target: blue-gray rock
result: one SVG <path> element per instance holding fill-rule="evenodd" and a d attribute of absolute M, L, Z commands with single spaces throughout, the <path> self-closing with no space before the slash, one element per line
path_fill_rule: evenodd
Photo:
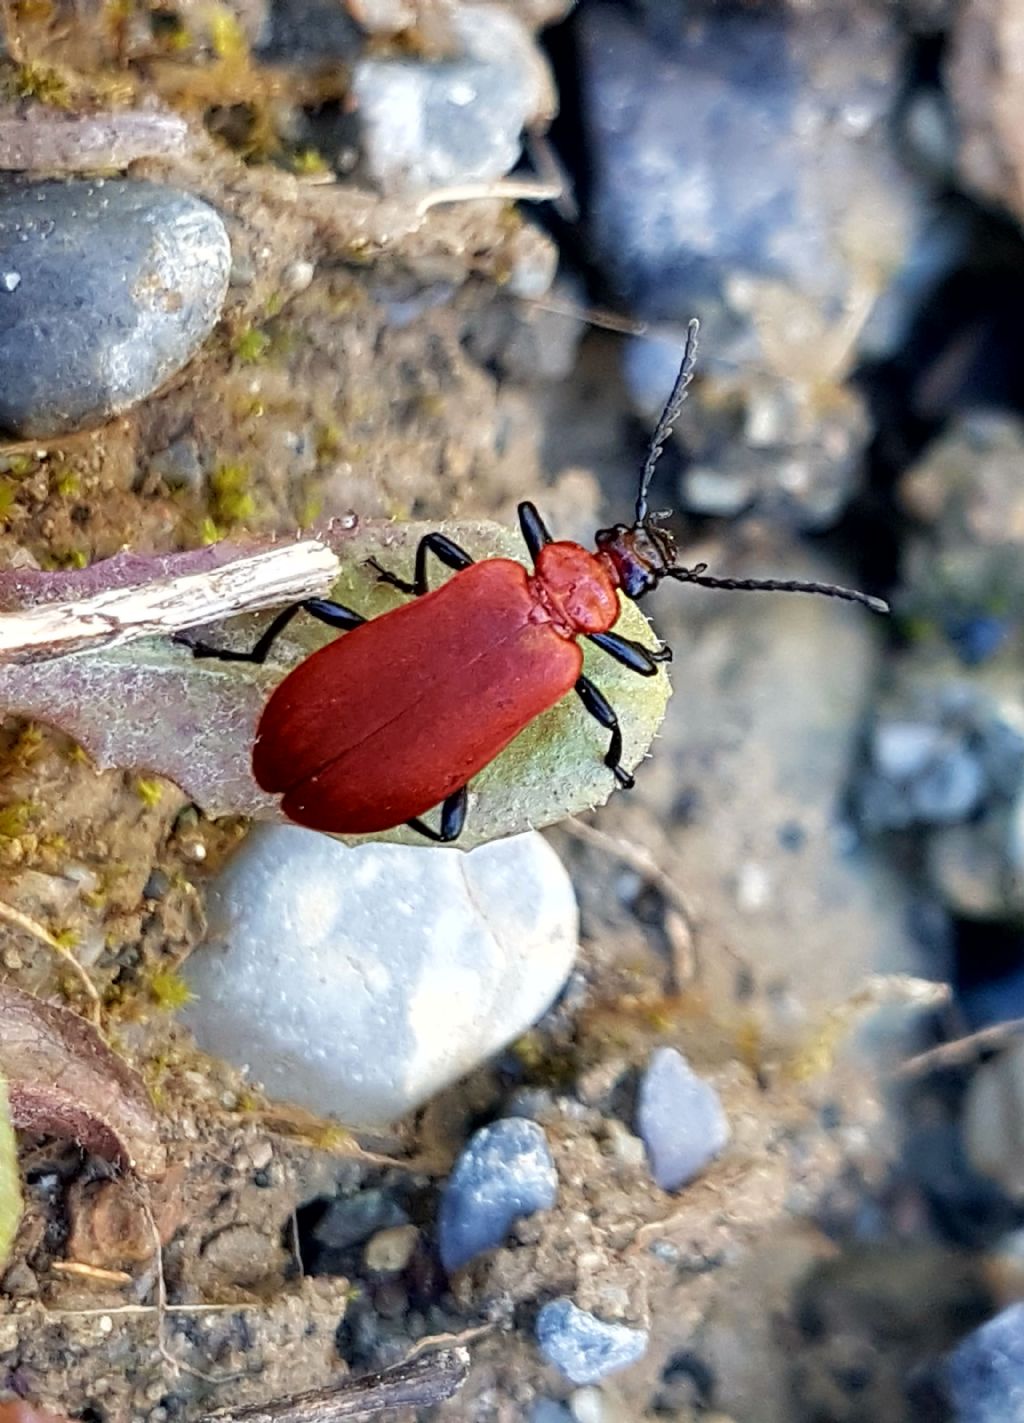
<path fill-rule="evenodd" d="M 532 1411 L 529 1416 L 529 1423 L 573 1423 L 572 1415 L 566 1406 L 551 1399 L 539 1399 L 534 1402 Z"/>
<path fill-rule="evenodd" d="M 645 1143 L 653 1179 L 663 1190 L 676 1190 L 697 1176 L 724 1147 L 730 1135 L 728 1122 L 715 1089 L 692 1071 L 682 1054 L 673 1048 L 663 1047 L 653 1052 L 640 1084 L 636 1114 L 636 1128 Z"/>
<path fill-rule="evenodd" d="M 965 1338 L 947 1358 L 944 1371 L 946 1384 L 956 1423 L 1018 1423 L 1024 1415 L 1024 1304 L 1018 1303 L 1007 1308 Z"/>
<path fill-rule="evenodd" d="M 887 15 L 815 7 L 813 15 L 773 7 L 609 5 L 593 0 L 579 12 L 580 70 L 590 196 L 587 233 L 594 262 L 630 309 L 650 322 L 685 323 L 697 311 L 704 329 L 700 387 L 680 427 L 688 452 L 680 492 L 684 506 L 698 513 L 731 517 L 748 508 L 760 516 L 805 530 L 833 525 L 863 476 L 863 452 L 874 428 L 863 401 L 847 384 L 860 326 L 907 254 L 923 212 L 921 188 L 903 172 L 893 147 L 889 118 L 903 63 L 904 38 Z M 664 399 L 671 385 L 655 369 L 669 354 L 645 354 L 634 344 L 630 385 L 647 408 Z"/>
<path fill-rule="evenodd" d="M 193 196 L 152 183 L 121 180 L 6 182 L 0 187 L 0 430 L 22 438 L 46 437 L 93 426 L 141 401 L 187 363 L 217 322 L 227 287 L 231 252 L 225 226 L 215 211 Z"/>
<path fill-rule="evenodd" d="M 363 59 L 353 68 L 352 91 L 357 104 L 364 160 L 371 178 L 387 193 L 417 192 L 453 184 L 493 181 L 507 174 L 519 159 L 521 131 L 529 124 L 548 118 L 554 107 L 552 83 L 547 66 L 528 31 L 515 14 L 498 6 L 465 4 L 453 9 L 450 19 L 461 54 L 454 59 L 430 63 L 399 59 Z"/>
<path fill-rule="evenodd" d="M 408 1224 L 409 1217 L 396 1200 L 383 1189 L 376 1188 L 359 1191 L 356 1195 L 334 1200 L 315 1227 L 313 1234 L 319 1244 L 331 1249 L 344 1250 L 363 1242 L 379 1231 Z"/>
<path fill-rule="evenodd" d="M 594 1384 L 640 1360 L 646 1352 L 649 1341 L 648 1331 L 605 1321 L 579 1308 L 569 1298 L 563 1297 L 546 1304 L 541 1310 L 536 1320 L 536 1337 L 543 1356 L 576 1385 Z"/>
<path fill-rule="evenodd" d="M 439 1216 L 439 1246 L 442 1263 L 450 1274 L 477 1256 L 500 1245 L 516 1220 L 553 1207 L 557 1198 L 558 1180 L 543 1129 L 535 1122 L 519 1117 L 500 1120 L 477 1131 L 463 1150 L 444 1189 Z"/>
<path fill-rule="evenodd" d="M 792 16 L 712 6 L 690 24 L 675 5 L 664 22 L 643 13 L 636 19 L 622 7 L 591 2 L 579 14 L 584 119 L 593 184 L 591 235 L 596 259 L 634 308 L 653 319 L 686 320 L 697 300 L 704 308 L 724 292 L 730 277 L 743 273 L 785 284 L 819 299 L 840 299 L 864 250 L 892 271 L 906 251 L 913 228 L 915 189 L 898 166 L 888 126 L 902 60 L 902 37 L 893 25 L 874 16 L 829 18 L 820 9 L 805 23 Z M 846 238 L 852 224 L 865 244 L 863 250 Z"/>

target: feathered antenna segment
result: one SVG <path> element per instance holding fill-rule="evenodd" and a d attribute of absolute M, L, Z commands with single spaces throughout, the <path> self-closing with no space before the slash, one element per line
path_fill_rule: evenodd
<path fill-rule="evenodd" d="M 641 479 L 636 505 L 636 526 L 642 526 L 648 519 L 647 495 L 656 465 L 677 418 L 693 377 L 697 354 L 700 323 L 694 318 L 689 321 L 682 362 L 672 390 L 652 436 Z"/>
<path fill-rule="evenodd" d="M 665 576 L 706 587 L 736 591 L 792 592 L 822 595 L 860 604 L 880 614 L 889 614 L 889 605 L 882 599 L 863 592 L 838 585 L 811 581 L 768 579 L 739 579 L 706 575 L 707 564 L 699 564 L 690 569 L 678 566 L 665 570 Z"/>

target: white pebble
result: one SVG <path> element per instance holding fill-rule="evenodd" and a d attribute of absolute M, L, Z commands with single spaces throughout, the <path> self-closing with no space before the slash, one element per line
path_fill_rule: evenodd
<path fill-rule="evenodd" d="M 204 1048 L 246 1068 L 274 1095 L 355 1125 L 379 1125 L 393 1121 L 484 1061 L 538 1020 L 557 994 L 572 966 L 577 947 L 577 910 L 570 880 L 554 852 L 541 836 L 532 832 L 469 851 L 370 844 L 353 848 L 299 827 L 256 827 L 214 885 L 209 896 L 209 942 L 188 960 L 186 975 L 196 998 L 182 1014 Z"/>

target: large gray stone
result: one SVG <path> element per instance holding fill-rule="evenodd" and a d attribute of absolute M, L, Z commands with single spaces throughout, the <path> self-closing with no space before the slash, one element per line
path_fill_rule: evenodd
<path fill-rule="evenodd" d="M 469 851 L 370 844 L 351 849 L 324 835 L 291 826 L 256 827 L 214 886 L 209 900 L 210 942 L 190 959 L 185 972 L 197 996 L 184 1015 L 204 1048 L 250 1069 L 271 1093 L 358 1126 L 391 1122 L 476 1066 L 530 1026 L 547 1009 L 569 973 L 577 948 L 577 912 L 572 886 L 557 857 L 540 835 L 532 832 Z"/>
<path fill-rule="evenodd" d="M 223 222 L 209 206 L 188 194 L 150 183 L 122 180 L 7 182 L 0 186 L 0 430 L 24 438 L 51 436 L 93 426 L 141 401 L 187 363 L 218 320 L 227 286 L 231 250 Z"/>

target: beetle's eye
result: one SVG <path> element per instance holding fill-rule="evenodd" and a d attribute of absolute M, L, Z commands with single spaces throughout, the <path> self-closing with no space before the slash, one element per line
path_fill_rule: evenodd
<path fill-rule="evenodd" d="M 628 569 L 626 576 L 623 582 L 623 590 L 630 599 L 635 601 L 655 586 L 657 580 L 652 574 L 650 570 L 640 563 L 633 563 Z"/>

